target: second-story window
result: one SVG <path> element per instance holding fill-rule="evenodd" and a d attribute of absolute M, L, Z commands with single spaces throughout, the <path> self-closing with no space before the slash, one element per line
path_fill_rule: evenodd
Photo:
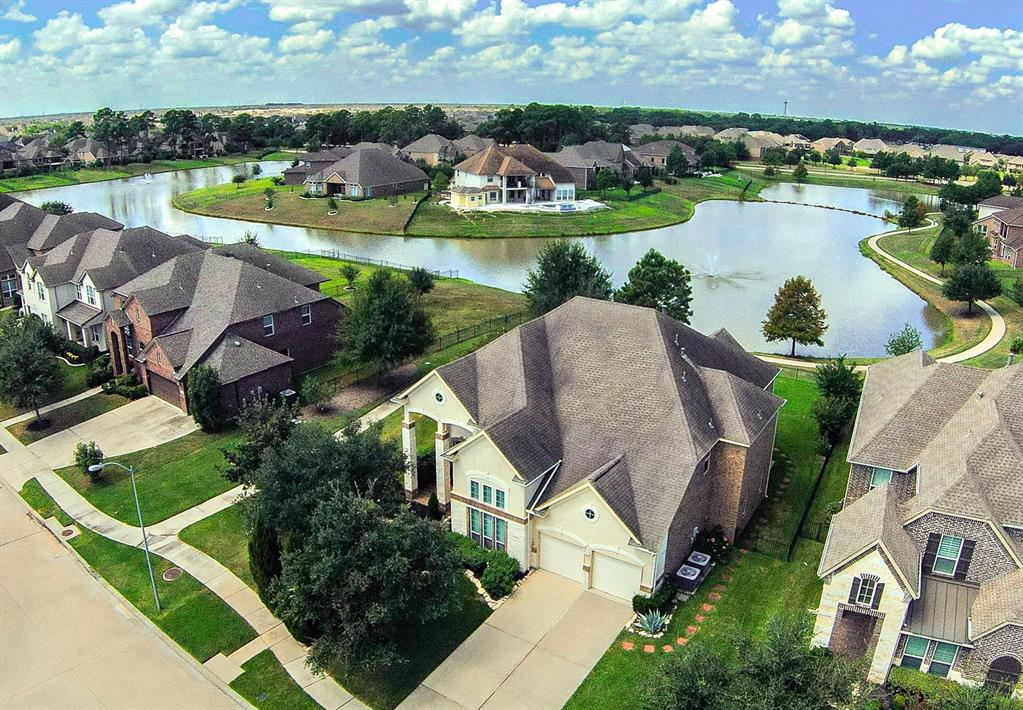
<path fill-rule="evenodd" d="M 45 290 L 45 286 L 43 282 L 36 280 L 36 287 L 37 293 L 39 300 L 44 301 L 46 300 Z"/>
<path fill-rule="evenodd" d="M 86 299 L 90 305 L 96 305 L 96 293 L 94 287 L 88 285 L 85 290 L 86 292 Z"/>
<path fill-rule="evenodd" d="M 80 284 L 76 284 L 76 296 L 77 300 L 81 301 L 84 300 L 83 297 L 83 292 L 82 285 Z"/>
<path fill-rule="evenodd" d="M 872 579 L 868 578 L 862 578 L 860 584 L 855 600 L 857 604 L 868 605 L 872 604 L 873 600 L 876 582 Z"/>
<path fill-rule="evenodd" d="M 306 305 L 301 306 L 301 319 L 302 325 L 308 325 L 312 323 L 312 318 L 311 305 L 306 304 Z"/>
<path fill-rule="evenodd" d="M 940 574 L 951 576 L 955 574 L 956 569 L 963 546 L 963 539 L 958 537 L 947 535 L 942 535 L 938 547 L 933 567 L 933 571 Z"/>
<path fill-rule="evenodd" d="M 264 336 L 268 337 L 274 335 L 274 320 L 273 315 L 267 315 L 263 317 L 263 328 Z"/>
<path fill-rule="evenodd" d="M 889 469 L 874 467 L 872 471 L 871 480 L 869 485 L 869 489 L 872 490 L 877 487 L 886 483 L 890 482 L 893 473 L 891 469 Z"/>

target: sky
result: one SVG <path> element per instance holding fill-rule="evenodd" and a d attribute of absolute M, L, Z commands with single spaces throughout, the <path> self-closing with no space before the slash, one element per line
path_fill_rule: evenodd
<path fill-rule="evenodd" d="M 352 102 L 523 103 L 531 101 L 605 105 L 630 105 L 781 114 L 786 97 L 790 115 L 857 119 L 1023 134 L 1023 0 L 203 0 L 0 0 L 0 116 L 91 111 L 103 106 L 125 109 L 297 102 L 314 103 Z"/>

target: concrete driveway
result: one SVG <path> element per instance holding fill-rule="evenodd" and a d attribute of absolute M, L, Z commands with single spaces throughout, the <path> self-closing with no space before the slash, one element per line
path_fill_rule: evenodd
<path fill-rule="evenodd" d="M 557 709 L 563 706 L 616 637 L 632 614 L 629 605 L 582 589 L 579 584 L 544 571 L 536 571 L 401 704 L 398 708 L 426 708 L 438 710 L 494 710 L 506 708 Z"/>

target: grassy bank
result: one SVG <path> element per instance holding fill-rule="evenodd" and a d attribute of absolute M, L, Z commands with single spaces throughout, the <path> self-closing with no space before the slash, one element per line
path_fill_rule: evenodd
<path fill-rule="evenodd" d="M 930 353 L 937 357 L 961 352 L 978 343 L 989 333 L 991 325 L 990 318 L 976 306 L 972 315 L 966 313 L 966 304 L 949 301 L 942 296 L 940 286 L 905 271 L 881 258 L 863 244 L 861 250 L 904 284 L 942 312 L 950 322 L 953 334 L 951 339 Z M 930 275 L 942 278 L 940 266 L 930 261 L 929 256 L 931 246 L 939 231 L 938 227 L 917 232 L 885 236 L 878 240 L 878 245 L 889 254 Z M 1023 337 L 1023 308 L 1005 294 L 988 302 L 1004 317 L 1008 332 L 994 349 L 966 362 L 977 367 L 994 368 L 1004 366 L 1009 354 L 1008 347 L 1014 338 Z M 1001 262 L 988 262 L 998 275 L 1004 289 L 1008 290 L 1017 278 L 1023 276 L 1023 270 L 1014 269 Z"/>
<path fill-rule="evenodd" d="M 802 184 L 857 188 L 916 194 L 937 195 L 941 187 L 913 181 L 897 180 L 884 177 L 841 172 L 837 171 L 827 174 L 811 171 Z M 779 168 L 778 174 L 774 176 L 763 176 L 763 168 L 741 165 L 736 170 L 742 174 L 754 177 L 768 184 L 777 183 L 792 183 L 797 182 L 792 174 L 792 168 L 787 166 Z"/>
<path fill-rule="evenodd" d="M 42 425 L 37 425 L 35 418 L 11 425 L 8 430 L 23 443 L 27 445 L 125 405 L 129 400 L 118 395 L 100 393 L 51 411 L 42 415 Z"/>
<path fill-rule="evenodd" d="M 195 190 L 175 196 L 171 203 L 178 209 L 192 213 L 248 221 L 336 230 L 350 232 L 400 235 L 417 204 L 425 196 L 422 192 L 399 195 L 393 205 L 389 198 L 354 200 L 336 199 L 338 208 L 333 216 L 327 198 L 301 198 L 302 188 L 294 186 L 274 186 L 269 178 L 262 178 L 239 185 L 228 183 Z M 275 190 L 274 209 L 267 212 L 263 193 L 268 187 Z"/>
<path fill-rule="evenodd" d="M 22 177 L 12 177 L 0 179 L 0 192 L 25 191 L 128 178 L 146 174 L 230 165 L 257 160 L 290 160 L 295 156 L 291 153 L 275 152 L 262 157 L 258 152 L 239 155 L 226 156 L 197 160 L 186 159 L 170 160 L 156 160 L 149 163 L 132 163 L 99 168 L 86 168 L 62 170 Z"/>
<path fill-rule="evenodd" d="M 184 542 L 215 558 L 250 587 L 255 587 L 248 559 L 248 531 L 244 514 L 237 506 L 232 506 L 191 525 L 181 530 L 178 537 Z"/>

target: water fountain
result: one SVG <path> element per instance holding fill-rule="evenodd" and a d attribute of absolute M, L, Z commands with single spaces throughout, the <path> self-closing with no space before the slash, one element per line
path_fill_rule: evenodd
<path fill-rule="evenodd" d="M 695 270 L 695 277 L 706 282 L 708 288 L 715 289 L 723 285 L 738 288 L 744 288 L 743 281 L 763 280 L 763 274 L 757 271 L 729 271 L 719 268 L 719 256 L 717 252 L 707 253 L 707 267 L 705 271 Z"/>

